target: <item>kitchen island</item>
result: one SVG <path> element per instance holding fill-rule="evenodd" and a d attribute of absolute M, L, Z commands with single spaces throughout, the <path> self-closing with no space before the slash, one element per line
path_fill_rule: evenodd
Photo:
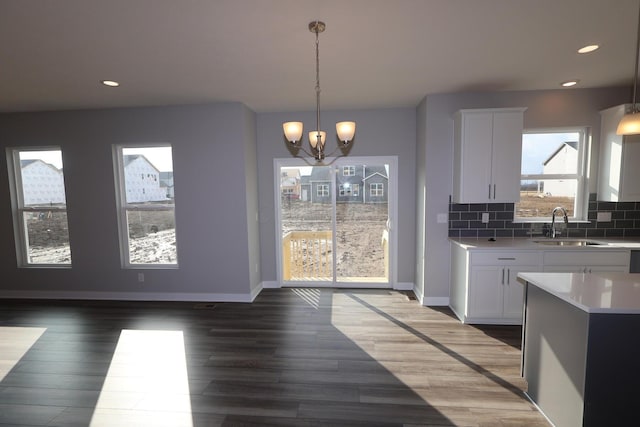
<path fill-rule="evenodd" d="M 640 274 L 620 273 L 522 273 L 517 276 L 525 285 L 522 351 L 522 373 L 528 384 L 527 394 L 551 422 L 560 427 L 571 426 L 638 425 L 640 418 L 640 368 Z"/>

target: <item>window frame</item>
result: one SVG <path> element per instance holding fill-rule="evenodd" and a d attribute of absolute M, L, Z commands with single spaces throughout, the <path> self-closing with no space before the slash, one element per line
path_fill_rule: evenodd
<path fill-rule="evenodd" d="M 70 261 L 67 263 L 34 263 L 29 261 L 29 253 L 28 226 L 24 219 L 26 213 L 54 212 L 59 213 L 68 213 L 66 198 L 67 187 L 64 171 L 62 168 L 62 177 L 65 194 L 65 202 L 64 207 L 51 205 L 47 206 L 25 206 L 24 201 L 24 193 L 20 155 L 21 152 L 38 151 L 59 151 L 62 157 L 62 147 L 50 145 L 43 146 L 17 147 L 7 147 L 6 152 L 13 222 L 14 238 L 16 249 L 16 254 L 17 266 L 20 268 L 41 268 L 68 269 L 72 268 L 73 259 L 71 248 L 71 239 L 67 215 L 67 230 L 69 234 L 69 241 Z"/>
<path fill-rule="evenodd" d="M 316 188 L 316 196 L 319 197 L 328 197 L 330 196 L 329 189 L 329 184 L 318 184 Z"/>
<path fill-rule="evenodd" d="M 154 144 L 125 144 L 113 145 L 113 161 L 115 184 L 116 203 L 121 267 L 125 269 L 179 269 L 178 238 L 175 209 L 175 194 L 173 204 L 158 204 L 141 206 L 139 205 L 131 206 L 126 200 L 126 194 L 124 162 L 124 149 L 133 148 L 142 148 L 169 147 L 172 151 L 172 163 L 173 161 L 173 148 L 171 144 L 167 143 L 158 143 Z M 128 212 L 145 211 L 163 211 L 166 210 L 173 210 L 176 238 L 176 262 L 171 264 L 167 263 L 130 263 L 130 257 Z"/>
<path fill-rule="evenodd" d="M 343 176 L 355 176 L 355 166 L 347 165 L 348 166 L 343 166 Z"/>
<path fill-rule="evenodd" d="M 343 184 L 339 184 L 339 196 L 344 197 L 358 197 L 359 195 L 359 184 L 357 183 L 341 183 Z"/>
<path fill-rule="evenodd" d="M 574 127 L 550 128 L 533 128 L 524 130 L 522 135 L 529 134 L 544 134 L 579 133 L 578 143 L 577 168 L 576 173 L 568 174 L 520 174 L 519 179 L 520 186 L 524 180 L 576 180 L 576 197 L 574 203 L 574 208 L 573 215 L 568 218 L 572 222 L 588 222 L 588 202 L 589 196 L 588 175 L 590 164 L 591 140 L 590 128 L 585 126 L 578 126 Z M 542 223 L 551 221 L 551 217 L 525 217 L 517 216 L 517 203 L 514 203 L 514 222 L 521 223 Z"/>
<path fill-rule="evenodd" d="M 384 183 L 370 183 L 370 197 L 384 197 Z"/>

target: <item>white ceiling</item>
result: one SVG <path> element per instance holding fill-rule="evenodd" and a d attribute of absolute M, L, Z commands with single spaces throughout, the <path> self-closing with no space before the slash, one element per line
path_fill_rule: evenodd
<path fill-rule="evenodd" d="M 427 94 L 449 92 L 558 89 L 561 81 L 580 78 L 580 88 L 630 85 L 632 80 L 639 0 L 171 0 L 54 0 L 46 1 L 0 0 L 0 111 L 24 111 L 241 101 L 256 112 L 315 110 L 315 35 L 308 30 L 308 22 L 318 19 L 326 23 L 327 29 L 320 37 L 320 73 L 323 109 L 376 108 L 414 106 Z M 591 54 L 577 55 L 576 49 L 590 43 L 600 43 L 601 49 Z M 99 83 L 103 79 L 119 80 L 120 88 L 106 88 Z"/>

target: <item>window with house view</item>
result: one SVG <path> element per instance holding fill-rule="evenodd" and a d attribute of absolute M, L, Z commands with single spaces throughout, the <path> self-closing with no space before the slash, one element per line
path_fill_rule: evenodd
<path fill-rule="evenodd" d="M 381 183 L 374 183 L 370 184 L 370 196 L 376 197 L 377 196 L 384 196 L 384 185 Z"/>
<path fill-rule="evenodd" d="M 16 239 L 18 264 L 22 266 L 33 265 L 71 265 L 71 254 L 67 219 L 66 198 L 62 158 L 62 153 L 58 146 L 26 150 L 22 149 L 9 150 L 8 157 L 11 166 L 8 170 L 13 171 L 11 190 Z"/>
<path fill-rule="evenodd" d="M 550 220 L 553 209 L 558 206 L 564 207 L 567 211 L 570 218 L 576 220 L 586 219 L 585 171 L 586 165 L 585 130 L 581 129 L 557 130 L 524 132 L 522 142 L 522 159 L 520 201 L 515 204 L 515 219 L 522 221 Z"/>
<path fill-rule="evenodd" d="M 177 266 L 177 252 L 175 218 L 175 197 L 171 146 L 124 147 L 118 145 L 115 149 L 115 159 L 117 167 L 117 180 L 120 235 L 123 264 L 125 267 L 146 266 Z"/>

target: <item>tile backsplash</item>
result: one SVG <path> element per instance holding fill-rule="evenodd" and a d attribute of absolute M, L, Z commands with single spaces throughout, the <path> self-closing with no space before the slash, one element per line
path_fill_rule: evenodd
<path fill-rule="evenodd" d="M 528 223 L 514 222 L 514 203 L 497 203 L 459 204 L 449 202 L 449 237 L 458 238 L 524 237 L 539 236 L 543 234 L 543 223 Z M 556 221 L 560 220 L 562 232 L 561 237 L 590 238 L 607 238 L 640 237 L 640 202 L 606 202 L 596 201 L 596 193 L 590 194 L 588 210 L 588 222 L 569 222 L 566 232 L 561 218 L 556 217 Z M 596 221 L 598 212 L 611 212 L 611 221 L 601 222 Z M 482 214 L 489 212 L 489 223 L 482 223 Z"/>

